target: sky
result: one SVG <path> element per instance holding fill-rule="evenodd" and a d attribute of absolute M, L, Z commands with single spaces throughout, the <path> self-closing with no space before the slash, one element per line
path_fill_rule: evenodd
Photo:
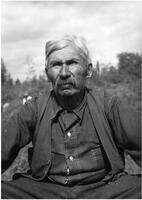
<path fill-rule="evenodd" d="M 45 59 L 45 43 L 50 40 L 62 37 L 64 35 L 77 35 L 85 38 L 92 57 L 93 63 L 95 67 L 97 61 L 107 64 L 110 63 L 114 66 L 117 66 L 118 60 L 117 55 L 122 52 L 130 52 L 142 54 L 142 2 L 138 1 L 95 1 L 43 1 L 3 1 L 1 5 L 2 14 L 1 15 L 1 56 L 3 59 L 6 66 L 7 70 L 15 81 L 18 77 L 22 81 L 26 79 L 26 77 L 30 76 L 30 66 L 33 66 L 34 72 L 38 75 L 44 73 Z"/>

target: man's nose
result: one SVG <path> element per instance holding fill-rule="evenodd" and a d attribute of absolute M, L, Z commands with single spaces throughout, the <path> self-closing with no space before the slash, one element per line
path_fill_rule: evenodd
<path fill-rule="evenodd" d="M 67 65 L 65 64 L 63 64 L 61 68 L 60 75 L 60 77 L 65 79 L 69 77 L 70 77 L 70 73 Z"/>

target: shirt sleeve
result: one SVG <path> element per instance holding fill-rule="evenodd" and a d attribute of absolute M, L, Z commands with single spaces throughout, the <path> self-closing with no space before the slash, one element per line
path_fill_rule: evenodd
<path fill-rule="evenodd" d="M 36 122 L 37 114 L 37 106 L 36 99 L 37 98 L 33 99 L 24 104 L 19 110 L 10 117 L 9 118 L 6 122 L 2 124 L 2 171 L 6 170 L 10 165 L 16 157 L 20 149 L 31 141 L 33 132 L 34 132 Z"/>
<path fill-rule="evenodd" d="M 117 97 L 113 97 L 109 100 L 108 104 L 108 108 L 107 112 L 110 123 L 114 137 L 119 148 L 120 148 L 130 154 L 137 164 L 140 165 L 141 161 L 141 123 L 140 121 L 141 117 L 139 112 L 137 111 L 131 106 L 126 102 L 122 101 Z"/>

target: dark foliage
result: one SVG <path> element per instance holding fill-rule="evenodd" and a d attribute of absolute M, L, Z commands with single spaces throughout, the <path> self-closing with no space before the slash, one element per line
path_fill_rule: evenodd
<path fill-rule="evenodd" d="M 137 54 L 139 53 L 133 54 L 135 53 L 130 53 L 124 52 L 126 53 L 122 53 L 118 54 L 119 63 L 118 64 L 118 69 L 120 73 L 128 74 L 132 76 L 135 76 L 139 78 L 141 77 L 141 73 L 142 61 L 142 55 Z"/>

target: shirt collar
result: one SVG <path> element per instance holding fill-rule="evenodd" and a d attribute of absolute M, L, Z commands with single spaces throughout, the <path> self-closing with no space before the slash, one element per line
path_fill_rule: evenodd
<path fill-rule="evenodd" d="M 52 114 L 50 118 L 51 119 L 55 118 L 58 114 L 58 113 L 63 111 L 64 110 L 59 104 L 56 100 L 54 96 L 53 91 L 52 92 L 52 107 L 53 111 Z"/>
<path fill-rule="evenodd" d="M 87 93 L 85 89 L 85 92 L 83 100 L 79 106 L 75 109 L 72 111 L 81 119 L 82 119 L 84 111 L 86 105 L 87 99 Z"/>

